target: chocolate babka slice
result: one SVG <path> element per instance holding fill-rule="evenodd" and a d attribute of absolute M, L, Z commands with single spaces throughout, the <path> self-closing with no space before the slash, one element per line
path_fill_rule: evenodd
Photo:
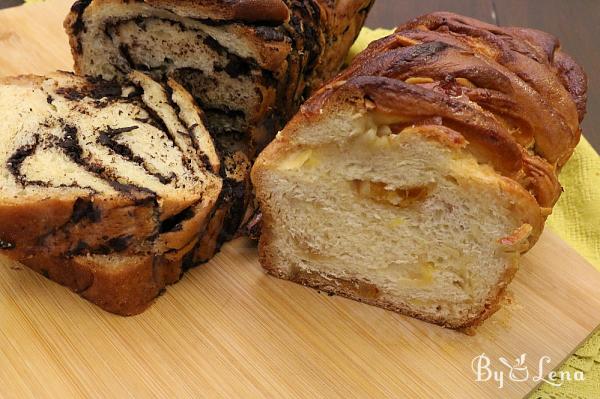
<path fill-rule="evenodd" d="M 293 0 L 172 1 L 162 0 L 127 1 L 81 0 L 75 3 L 65 22 L 78 74 L 100 76 L 109 80 L 126 76 L 133 69 L 145 71 L 157 79 L 174 78 L 190 91 L 207 116 L 207 126 L 212 133 L 236 132 L 249 135 L 255 150 L 263 147 L 293 114 L 307 93 L 337 72 L 362 25 L 373 0 L 328 1 L 324 0 L 297 1 Z"/>
<path fill-rule="evenodd" d="M 2 172 L 0 176 L 0 253 L 22 262 L 45 275 L 80 292 L 90 300 L 115 313 L 130 314 L 143 310 L 166 284 L 177 280 L 186 260 L 198 245 L 220 198 L 223 182 L 219 175 L 221 165 L 213 142 L 202 122 L 202 115 L 189 94 L 177 82 L 169 81 L 164 86 L 140 72 L 132 72 L 120 83 L 84 79 L 68 73 L 55 73 L 48 76 L 24 76 L 0 80 L 0 112 L 5 118 L 0 128 Z"/>

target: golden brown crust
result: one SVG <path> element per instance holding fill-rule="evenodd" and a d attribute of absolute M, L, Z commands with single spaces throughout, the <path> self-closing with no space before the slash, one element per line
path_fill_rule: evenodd
<path fill-rule="evenodd" d="M 317 118 L 326 111 L 322 110 L 347 102 L 352 102 L 356 107 L 364 109 L 371 107 L 374 113 L 385 119 L 385 123 L 402 127 L 413 124 L 434 123 L 457 130 L 470 144 L 466 147 L 483 163 L 489 163 L 505 176 L 517 179 L 522 174 L 523 160 L 520 147 L 503 126 L 492 117 L 472 107 L 467 103 L 453 99 L 448 95 L 386 77 L 358 75 L 346 81 L 340 80 L 325 86 L 303 105 L 300 113 L 288 124 L 288 128 L 305 123 L 303 118 Z"/>
<path fill-rule="evenodd" d="M 371 55 L 369 62 L 354 64 L 352 70 L 345 73 L 351 75 L 384 76 L 400 80 L 407 80 L 426 77 L 434 81 L 429 85 L 430 89 L 447 94 L 462 101 L 475 103 L 492 114 L 510 130 L 512 135 L 518 143 L 527 148 L 534 147 L 552 162 L 561 157 L 566 149 L 570 148 L 573 134 L 570 127 L 554 114 L 543 97 L 526 84 L 515 74 L 492 60 L 477 56 L 462 49 L 439 41 L 433 41 L 408 46 L 388 49 L 384 52 Z M 432 31 L 431 35 L 440 35 Z"/>
<path fill-rule="evenodd" d="M 71 289 L 76 293 L 105 310 L 119 315 L 128 316 L 143 312 L 163 290 L 167 284 L 171 284 L 177 281 L 180 275 L 180 264 L 165 262 L 151 256 L 122 258 L 118 262 L 101 256 L 65 258 L 47 257 L 40 257 L 21 260 L 26 266 L 52 280 Z"/>
<path fill-rule="evenodd" d="M 203 19 L 211 19 L 219 21 L 232 21 L 282 23 L 289 19 L 289 11 L 287 5 L 281 0 L 235 0 L 224 2 L 220 0 L 144 0 L 143 2 L 154 7 L 164 9 L 187 17 Z M 90 5 L 111 4 L 123 4 L 124 0 L 78 0 L 73 5 L 67 19 L 70 23 L 65 23 L 65 27 L 72 29 L 75 22 Z"/>
<path fill-rule="evenodd" d="M 571 95 L 575 102 L 577 107 L 579 122 L 582 122 L 586 113 L 587 99 L 587 75 L 581 66 L 572 58 L 567 54 L 562 51 L 556 51 L 554 59 L 554 64 L 558 71 L 562 82 Z"/>
<path fill-rule="evenodd" d="M 559 166 L 565 163 L 579 139 L 579 130 L 578 121 L 582 114 L 578 112 L 577 102 L 585 102 L 582 87 L 564 87 L 563 84 L 573 81 L 585 81 L 585 77 L 568 80 L 563 78 L 554 64 L 556 51 L 559 47 L 558 40 L 549 34 L 531 29 L 521 28 L 502 28 L 469 18 L 450 13 L 441 12 L 425 15 L 399 27 L 396 32 L 414 38 L 420 35 L 419 31 L 425 31 L 424 41 L 431 40 L 430 33 L 437 33 L 435 40 L 439 40 L 441 36 L 488 58 L 507 68 L 540 94 L 547 105 L 556 112 L 555 119 L 561 119 L 571 130 L 571 139 L 568 146 L 561 147 L 562 153 L 558 158 Z M 580 94 L 575 98 L 571 97 L 571 92 Z"/>
<path fill-rule="evenodd" d="M 144 0 L 150 5 L 160 8 L 164 8 L 174 12 L 180 15 L 195 18 L 236 21 L 282 23 L 288 20 L 290 16 L 288 8 L 283 0 L 237 0 L 224 2 L 220 0 Z"/>
<path fill-rule="evenodd" d="M 3 222 L 0 226 L 0 240 L 11 243 L 11 247 L 3 253 L 17 260 L 36 254 L 61 255 L 71 253 L 75 254 L 79 251 L 105 247 L 105 251 L 112 251 L 111 246 L 121 247 L 126 241 L 112 240 L 116 237 L 126 237 L 127 246 L 131 243 L 137 243 L 139 252 L 150 251 L 150 246 L 144 247 L 143 242 L 150 236 L 156 233 L 156 215 L 152 201 L 136 203 L 127 198 L 89 199 L 75 197 L 66 199 L 50 198 L 34 202 L 8 203 L 0 203 L 0 217 Z M 102 223 L 97 223 L 101 219 Z"/>
<path fill-rule="evenodd" d="M 41 230 L 45 232 L 51 232 L 68 223 L 72 216 L 74 200 L 70 199 L 65 200 L 59 199 L 46 199 L 38 202 L 27 204 L 0 204 L 0 221 L 0 241 L 5 243 L 4 249 L 6 250 L 4 254 L 20 252 L 34 244 L 38 244 L 35 241 L 39 236 Z M 32 219 L 32 215 L 37 215 L 36 219 Z"/>
<path fill-rule="evenodd" d="M 504 28 L 512 34 L 524 40 L 530 45 L 534 47 L 546 58 L 548 62 L 555 70 L 564 87 L 570 94 L 577 107 L 579 122 L 582 121 L 586 111 L 587 95 L 587 77 L 585 72 L 582 67 L 578 64 L 567 54 L 561 50 L 559 40 L 555 37 L 547 33 L 535 29 L 515 27 Z"/>
<path fill-rule="evenodd" d="M 450 13 L 433 13 L 418 18 L 399 27 L 394 34 L 371 44 L 353 63 L 344 75 L 374 74 L 404 79 L 413 76 L 429 76 L 442 83 L 436 87 L 453 95 L 463 95 L 492 113 L 518 135 L 514 136 L 522 146 L 529 148 L 528 141 L 535 135 L 535 140 L 530 143 L 538 153 L 546 158 L 550 164 L 564 165 L 579 139 L 580 131 L 578 124 L 585 112 L 586 94 L 586 76 L 582 69 L 567 55 L 560 50 L 557 38 L 543 32 L 522 28 L 502 28 Z M 463 77 L 473 81 L 475 87 L 457 87 L 454 80 L 458 77 Z"/>
<path fill-rule="evenodd" d="M 492 315 L 499 309 L 507 286 L 512 280 L 518 268 L 516 264 L 509 265 L 500 279 L 499 284 L 492 289 L 480 310 L 475 316 L 459 320 L 448 320 L 441 316 L 432 315 L 414 311 L 406 304 L 401 303 L 383 294 L 381 289 L 368 281 L 356 279 L 345 280 L 338 277 L 296 268 L 289 273 L 283 271 L 271 261 L 278 258 L 271 251 L 268 245 L 271 241 L 268 230 L 262 232 L 259 244 L 259 259 L 262 266 L 268 273 L 276 277 L 292 281 L 299 284 L 332 294 L 339 295 L 357 301 L 389 310 L 448 328 L 460 330 L 469 335 L 474 334 L 475 328 Z"/>
<path fill-rule="evenodd" d="M 394 115 L 401 115 L 400 120 L 405 124 L 404 118 L 410 118 L 412 124 L 433 118 L 442 118 L 441 125 L 453 128 L 459 126 L 459 130 L 468 142 L 468 147 L 477 158 L 493 165 L 499 171 L 508 176 L 514 176 L 522 169 L 522 161 L 518 145 L 504 129 L 493 119 L 461 102 L 427 89 L 392 79 L 369 76 L 361 76 L 351 79 L 343 86 L 344 90 L 357 88 L 361 90 L 364 98 L 371 100 L 375 104 L 374 113 L 386 115 L 393 122 Z"/>

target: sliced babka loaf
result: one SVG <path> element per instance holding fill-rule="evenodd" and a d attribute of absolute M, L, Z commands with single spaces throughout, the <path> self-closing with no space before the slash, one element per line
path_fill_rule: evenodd
<path fill-rule="evenodd" d="M 156 78 L 173 77 L 189 90 L 206 114 L 208 127 L 213 133 L 240 132 L 248 135 L 259 148 L 266 144 L 296 110 L 306 93 L 337 72 L 362 25 L 373 0 L 326 1 L 322 0 L 297 1 L 293 0 L 174 1 L 160 0 L 129 1 L 121 0 L 80 0 L 75 3 L 65 22 L 65 27 L 69 35 L 77 73 L 110 79 L 124 77 L 133 69 L 146 71 Z"/>
<path fill-rule="evenodd" d="M 471 328 L 495 311 L 503 292 L 517 269 L 520 256 L 534 245 L 561 191 L 557 176 L 580 138 L 579 122 L 585 111 L 586 77 L 580 67 L 561 50 L 555 37 L 525 28 L 501 28 L 446 12 L 419 17 L 390 36 L 373 43 L 347 69 L 310 98 L 272 143 L 258 157 L 252 171 L 252 179 L 264 218 L 259 248 L 262 265 L 273 275 L 453 328 Z"/>
<path fill-rule="evenodd" d="M 91 290 L 88 299 L 100 304 L 113 301 L 108 310 L 125 314 L 141 311 L 167 282 L 172 282 L 185 257 L 196 247 L 213 213 L 221 193 L 222 181 L 218 174 L 221 166 L 211 137 L 203 125 L 200 112 L 189 94 L 172 80 L 165 87 L 140 72 L 132 72 L 122 83 L 88 80 L 66 73 L 57 73 L 46 76 L 24 76 L 0 80 L 0 111 L 4 121 L 0 129 L 0 159 L 2 166 L 0 177 L 0 253 L 20 261 L 56 280 L 80 291 Z M 153 290 L 143 290 L 138 286 L 141 271 L 156 279 Z M 123 294 L 139 290 L 146 292 L 143 298 L 134 294 L 101 299 L 118 291 Z M 82 274 L 93 284 L 90 288 L 81 282 Z"/>
<path fill-rule="evenodd" d="M 224 148 L 222 156 L 229 159 L 230 164 L 239 165 L 241 156 L 251 161 L 293 114 L 309 92 L 338 71 L 350 46 L 360 30 L 373 0 L 328 1 L 320 0 L 298 1 L 286 0 L 182 1 L 150 0 L 131 2 L 127 1 L 83 0 L 75 3 L 64 24 L 69 36 L 77 74 L 122 80 L 131 70 L 141 70 L 160 80 L 171 78 L 179 82 L 191 93 L 206 115 L 205 122 L 213 137 L 225 136 L 221 142 L 236 138 L 238 147 L 232 159 L 230 151 Z M 240 175 L 250 167 L 221 168 L 225 184 L 219 208 L 212 220 L 210 230 L 218 234 L 207 239 L 216 250 L 219 246 L 214 237 L 220 242 L 234 235 L 245 212 L 240 206 L 249 203 L 251 190 L 249 176 Z M 204 259 L 213 252 L 209 246 L 202 248 L 200 259 Z"/>

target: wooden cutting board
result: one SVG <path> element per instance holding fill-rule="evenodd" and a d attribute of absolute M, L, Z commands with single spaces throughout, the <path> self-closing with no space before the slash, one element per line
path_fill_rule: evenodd
<path fill-rule="evenodd" d="M 550 231 L 545 233 L 536 247 L 527 254 L 510 289 L 511 302 L 485 323 L 475 336 L 468 336 L 339 297 L 330 297 L 313 290 L 267 276 L 260 270 L 254 245 L 245 239 L 228 244 L 213 261 L 191 271 L 142 315 L 126 318 L 105 313 L 62 287 L 4 258 L 0 258 L 0 397 L 225 397 L 438 397 L 515 398 L 524 396 L 537 383 L 507 381 L 501 390 L 494 381 L 476 382 L 471 367 L 472 358 L 484 352 L 499 371 L 498 356 L 514 359 L 524 353 L 531 373 L 537 372 L 539 358 L 549 356 L 546 372 L 559 363 L 600 323 L 600 274 Z M 0 74 L 41 73 L 55 69 L 71 69 L 71 58 L 61 25 L 70 1 L 56 0 L 41 4 L 0 11 Z"/>

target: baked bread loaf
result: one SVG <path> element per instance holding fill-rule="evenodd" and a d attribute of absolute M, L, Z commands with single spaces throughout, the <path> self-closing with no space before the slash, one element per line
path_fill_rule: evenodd
<path fill-rule="evenodd" d="M 4 121 L 0 129 L 2 171 L 0 175 L 0 253 L 22 262 L 50 278 L 74 289 L 93 302 L 114 313 L 131 314 L 143 311 L 167 284 L 176 281 L 198 245 L 218 203 L 223 185 L 219 172 L 221 165 L 212 139 L 202 123 L 201 114 L 190 95 L 177 82 L 169 81 L 165 87 L 140 72 L 132 72 L 120 83 L 84 79 L 68 73 L 55 73 L 48 76 L 24 76 L 0 80 L 0 111 Z"/>
<path fill-rule="evenodd" d="M 109 80 L 123 77 L 133 69 L 145 71 L 157 79 L 173 77 L 189 90 L 205 113 L 209 130 L 217 134 L 225 132 L 245 133 L 251 140 L 254 148 L 261 149 L 296 111 L 305 94 L 338 71 L 350 46 L 359 32 L 373 0 L 310 0 L 306 1 L 284 0 L 183 1 L 149 0 L 132 2 L 121 0 L 80 0 L 75 3 L 65 22 L 78 74 L 102 77 Z"/>
<path fill-rule="evenodd" d="M 263 215 L 259 252 L 262 266 L 273 275 L 452 328 L 471 329 L 497 309 L 501 295 L 517 269 L 519 257 L 535 243 L 561 191 L 556 174 L 569 157 L 580 137 L 579 123 L 585 111 L 586 76 L 579 66 L 561 50 L 555 37 L 525 28 L 501 28 L 450 13 L 436 13 L 416 19 L 398 28 L 394 34 L 371 44 L 351 65 L 307 101 L 300 111 L 258 158 L 252 170 L 252 180 Z"/>

